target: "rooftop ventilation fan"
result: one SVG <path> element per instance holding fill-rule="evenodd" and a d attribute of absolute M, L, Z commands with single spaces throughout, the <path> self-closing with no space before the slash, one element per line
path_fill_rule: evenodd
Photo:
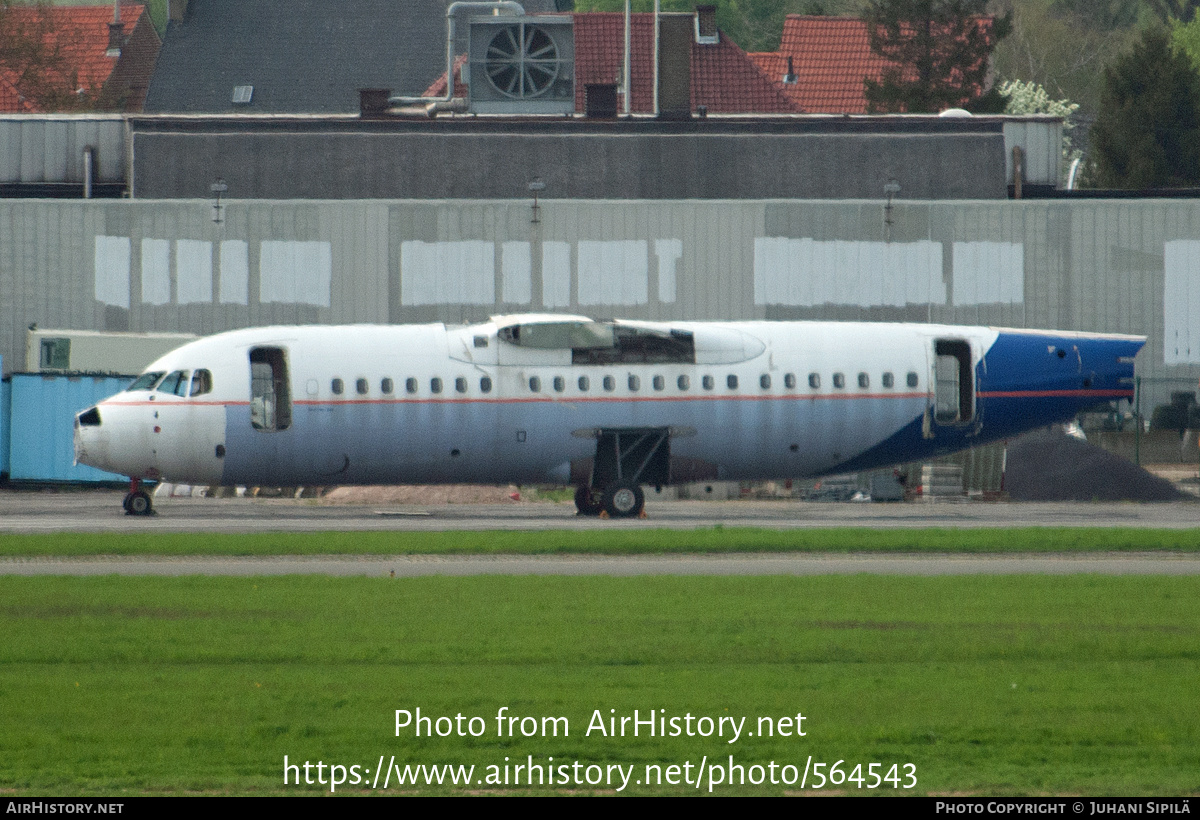
<path fill-rule="evenodd" d="M 475 18 L 471 20 L 469 63 L 465 75 L 469 88 L 471 111 L 478 113 L 540 114 L 569 114 L 574 112 L 574 44 L 571 18 L 543 16 L 522 18 Z"/>
<path fill-rule="evenodd" d="M 493 87 L 503 95 L 516 99 L 537 98 L 551 88 L 559 74 L 559 57 L 557 45 L 547 32 L 538 26 L 528 26 L 521 23 L 503 27 L 493 35 L 487 47 L 485 69 L 489 81 Z"/>

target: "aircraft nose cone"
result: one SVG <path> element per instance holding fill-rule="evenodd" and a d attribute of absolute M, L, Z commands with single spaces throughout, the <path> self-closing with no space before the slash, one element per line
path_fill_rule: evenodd
<path fill-rule="evenodd" d="M 98 466 L 92 463 L 95 459 L 89 459 L 89 451 L 98 440 L 101 418 L 98 406 L 94 406 L 76 414 L 75 418 L 73 439 L 75 464 L 87 464 L 91 466 Z"/>

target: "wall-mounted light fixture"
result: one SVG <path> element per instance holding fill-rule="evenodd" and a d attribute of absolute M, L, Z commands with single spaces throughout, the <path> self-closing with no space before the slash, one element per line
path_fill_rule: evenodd
<path fill-rule="evenodd" d="M 223 178 L 218 178 L 210 187 L 210 191 L 214 196 L 213 207 L 212 221 L 217 224 L 223 223 L 223 207 L 221 204 L 221 196 L 229 189 Z"/>
<path fill-rule="evenodd" d="M 531 224 L 536 224 L 540 222 L 539 216 L 540 210 L 538 198 L 540 192 L 544 190 L 546 186 L 541 177 L 536 177 L 527 184 L 527 188 L 533 196 Z"/>
<path fill-rule="evenodd" d="M 890 231 L 893 221 L 892 217 L 893 199 L 900 191 L 901 187 L 897 180 L 892 179 L 882 187 L 886 196 L 886 202 L 884 210 L 884 222 Z"/>

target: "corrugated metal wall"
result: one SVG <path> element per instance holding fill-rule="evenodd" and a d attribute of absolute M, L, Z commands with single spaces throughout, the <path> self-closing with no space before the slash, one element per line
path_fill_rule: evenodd
<path fill-rule="evenodd" d="M 497 312 L 552 310 L 647 319 L 813 319 L 928 321 L 1139 333 L 1150 339 L 1138 362 L 1140 376 L 1192 379 L 1200 374 L 1200 204 L 1186 200 L 897 202 L 889 209 L 883 201 L 542 201 L 535 222 L 530 200 L 414 201 L 237 201 L 225 204 L 221 223 L 214 223 L 211 200 L 178 201 L 0 201 L 0 355 L 19 362 L 27 324 L 79 329 L 209 332 L 268 323 L 362 323 L 476 320 Z M 1151 390 L 1144 404 L 1167 400 L 1167 386 L 1160 397 Z"/>
<path fill-rule="evenodd" d="M 102 115 L 8 114 L 0 117 L 0 183 L 49 183 L 82 182 L 84 178 L 83 152 L 85 147 L 94 148 L 94 181 L 124 182 L 126 175 L 125 118 L 120 114 Z"/>

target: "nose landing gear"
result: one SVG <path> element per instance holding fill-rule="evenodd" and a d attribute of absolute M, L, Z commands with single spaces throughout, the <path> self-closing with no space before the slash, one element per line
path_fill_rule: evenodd
<path fill-rule="evenodd" d="M 140 488 L 140 478 L 131 478 L 130 490 L 125 496 L 122 503 L 126 514 L 131 515 L 148 516 L 153 514 L 152 501 L 150 495 Z"/>

